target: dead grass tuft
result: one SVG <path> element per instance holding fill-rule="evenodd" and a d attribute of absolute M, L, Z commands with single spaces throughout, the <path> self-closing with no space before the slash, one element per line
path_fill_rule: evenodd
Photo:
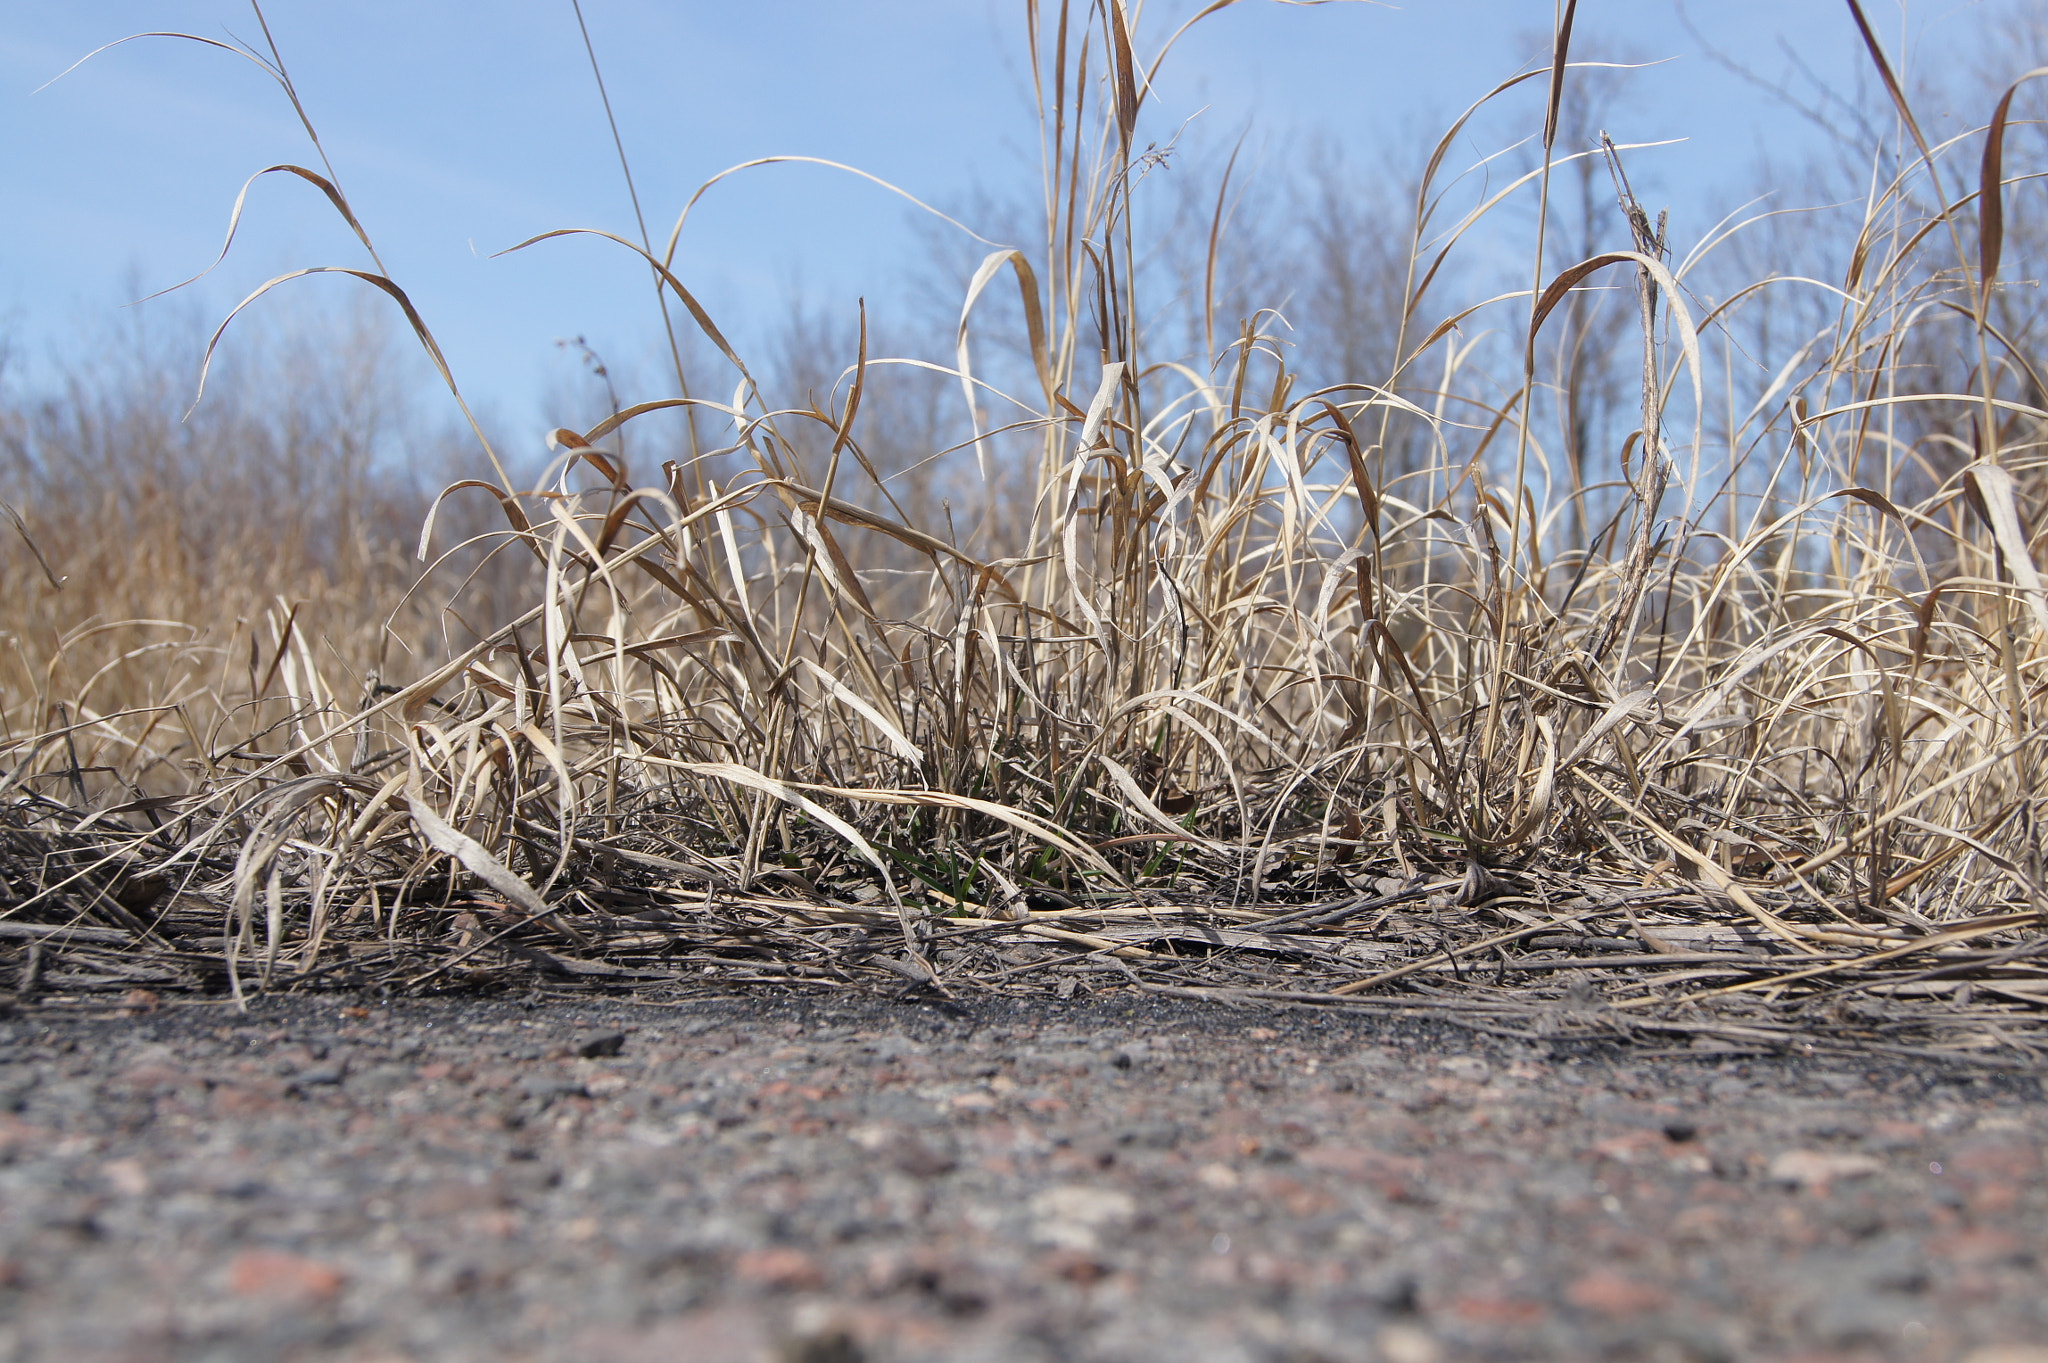
<path fill-rule="evenodd" d="M 1391 369 L 1303 392 L 1274 312 L 1216 333 L 1220 196 L 1200 291 L 1210 355 L 1154 350 L 1141 220 L 1149 74 L 1170 52 L 1129 27 L 1127 7 L 1028 6 L 1047 188 L 1037 239 L 985 253 L 961 302 L 950 362 L 986 504 L 920 521 L 871 457 L 866 405 L 897 364 L 859 342 L 830 393 L 778 405 L 671 268 L 675 247 L 619 239 L 729 366 L 581 430 L 560 429 L 545 479 L 458 483 L 436 515 L 479 507 L 503 522 L 459 535 L 519 563 L 530 594 L 495 614 L 404 588 L 384 550 L 353 539 L 306 565 L 276 606 L 215 597 L 202 582 L 262 576 L 142 543 L 124 566 L 67 555 L 94 512 L 23 506 L 44 556 L 92 583 L 151 582 L 146 620 L 9 623 L 0 931 L 44 992 L 228 980 L 232 988 L 807 984 L 1072 991 L 1103 983 L 1437 1008 L 1524 1033 L 1662 1033 L 1735 1048 L 1851 1034 L 1891 1045 L 2022 1046 L 2047 995 L 2040 780 L 2048 606 L 2039 575 L 2044 403 L 1998 270 L 2024 232 L 2007 97 L 1983 131 L 1930 145 L 1884 67 L 1910 145 L 1870 196 L 1826 322 L 1755 380 L 1739 348 L 1788 280 L 1702 295 L 1724 236 L 1683 258 L 1627 186 L 1625 150 L 1566 147 L 1554 136 L 1575 81 L 1561 24 L 1554 62 L 1490 93 L 1541 121 L 1541 160 L 1466 211 L 1447 135 L 1414 189 Z M 1565 158 L 1601 158 L 1617 189 L 1615 246 L 1567 261 L 1536 227 L 1526 292 L 1447 304 L 1459 250 L 1507 204 L 1542 197 Z M 1613 450 L 1557 443 L 1554 329 L 1590 297 L 1627 298 L 1633 334 L 1574 358 L 1638 392 L 1636 428 Z M 403 675 L 384 640 L 431 599 L 490 627 Z M 692 422 L 657 477 L 634 477 L 620 438 L 676 411 Z M 351 625 L 310 627 L 347 590 Z M 1915 355 L 1963 356 L 1929 379 Z"/>

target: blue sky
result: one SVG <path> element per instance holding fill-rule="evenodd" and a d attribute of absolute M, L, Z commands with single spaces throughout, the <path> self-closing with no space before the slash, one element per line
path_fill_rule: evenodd
<path fill-rule="evenodd" d="M 434 327 L 465 389 L 522 433 L 550 424 L 535 398 L 575 366 L 554 342 L 580 334 L 615 354 L 650 352 L 659 326 L 644 272 L 624 252 L 586 239 L 493 259 L 491 254 L 549 228 L 592 226 L 637 233 L 569 0 L 506 0 L 490 5 L 273 0 L 264 11 L 330 156 L 388 266 Z M 248 5 L 197 0 L 96 0 L 91 4 L 15 5 L 0 31 L 0 318 L 30 370 L 89 335 L 131 297 L 191 275 L 214 258 L 241 182 L 271 162 L 317 163 L 281 93 L 255 65 L 194 44 L 152 38 L 118 47 L 38 90 L 94 46 L 149 28 L 261 41 Z M 663 238 L 692 191 L 721 169 L 756 156 L 796 153 L 852 163 L 933 202 L 960 203 L 974 187 L 1031 184 L 1037 161 L 1020 0 L 751 0 L 745 3 L 583 2 L 653 234 Z M 1268 160 L 1316 133 L 1334 140 L 1356 166 L 1409 170 L 1457 110 L 1539 55 L 1550 0 L 1419 0 L 1298 7 L 1246 0 L 1196 28 L 1164 69 L 1144 136 L 1164 138 L 1191 115 L 1220 139 L 1245 129 Z M 686 230 L 680 270 L 742 346 L 787 315 L 793 291 L 820 308 L 850 314 L 857 295 L 886 311 L 917 263 L 904 203 L 856 179 L 806 165 L 754 170 L 711 191 Z M 1644 199 L 1673 206 L 1676 238 L 1688 240 L 1747 196 L 1759 147 L 1801 145 L 1811 127 L 1709 58 L 1673 0 L 1581 0 L 1577 51 L 1607 50 L 1664 63 L 1632 78 L 1619 140 L 1688 139 L 1631 163 Z M 1865 64 L 1846 6 L 1833 0 L 1690 0 L 1689 18 L 1701 37 L 1768 79 L 1855 89 Z M 272 176 L 255 186 L 235 253 L 195 293 L 213 317 L 268 276 L 302 265 L 366 265 L 348 231 L 308 186 Z M 1867 8 L 1896 53 L 1949 13 L 1871 0 Z M 1153 47 L 1194 5 L 1150 0 L 1140 46 Z M 1518 108 L 1529 127 L 1486 134 L 1512 140 L 1541 121 L 1535 94 Z M 340 280 L 289 285 L 308 301 Z M 1498 148 L 1472 141 L 1468 160 Z M 293 308 L 291 293 L 258 306 Z"/>

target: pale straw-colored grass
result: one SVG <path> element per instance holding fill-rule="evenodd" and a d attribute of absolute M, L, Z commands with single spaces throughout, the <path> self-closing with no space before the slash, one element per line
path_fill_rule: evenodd
<path fill-rule="evenodd" d="M 1044 155 L 1042 235 L 987 251 L 963 298 L 950 363 L 989 503 L 914 525 L 868 457 L 862 400 L 897 361 L 859 349 L 828 401 L 778 408 L 672 268 L 676 241 L 610 239 L 648 262 L 675 325 L 702 332 L 723 362 L 586 430 L 558 430 L 548 477 L 523 489 L 498 472 L 447 495 L 503 512 L 489 542 L 530 560 L 537 588 L 500 629 L 377 692 L 352 654 L 250 613 L 256 673 L 163 661 L 148 700 L 113 714 L 44 689 L 9 699 L 8 815 L 21 829 L 118 828 L 186 892 L 183 922 L 224 926 L 240 987 L 369 978 L 420 989 L 532 969 L 607 979 L 852 979 L 876 965 L 933 988 L 1022 986 L 1088 961 L 1156 988 L 1233 984 L 1318 997 L 1388 991 L 1501 1009 L 1607 957 L 1613 1016 L 1684 1031 L 1702 1001 L 1862 1004 L 2040 1002 L 2042 691 L 2048 609 L 2040 584 L 2041 391 L 1999 327 L 2000 183 L 2025 178 L 1996 134 L 1917 145 L 1870 195 L 1846 279 L 1761 282 L 1714 306 L 1695 290 L 1720 242 L 1679 259 L 1625 186 L 1626 150 L 1556 146 L 1559 104 L 1571 96 L 1571 6 L 1560 6 L 1553 65 L 1500 86 L 1474 112 L 1538 91 L 1539 159 L 1465 212 L 1449 133 L 1417 183 L 1394 370 L 1302 392 L 1273 312 L 1234 324 L 1203 305 L 1210 355 L 1154 353 L 1138 223 L 1150 75 L 1171 51 L 1118 4 L 1028 6 Z M 1565 156 L 1603 158 L 1620 188 L 1618 249 L 1568 260 L 1532 225 L 1524 286 L 1491 301 L 1440 305 L 1463 246 L 1508 204 L 1544 199 Z M 1618 451 L 1557 448 L 1538 356 L 1562 304 L 1601 287 L 1631 299 L 1636 335 L 1602 357 L 1640 389 L 1640 422 Z M 1782 289 L 1833 297 L 1834 318 L 1760 383 L 1725 338 Z M 636 479 L 615 438 L 682 409 L 703 445 Z M 1956 391 L 1915 391 L 1901 357 L 1920 341 L 1973 354 Z M 85 922 L 91 904 L 21 886 L 8 922 Z M 145 819 L 108 810 L 172 766 L 190 783 Z M 1608 473 L 1559 496 L 1569 460 Z M 1020 334 L 983 334 L 999 300 Z"/>

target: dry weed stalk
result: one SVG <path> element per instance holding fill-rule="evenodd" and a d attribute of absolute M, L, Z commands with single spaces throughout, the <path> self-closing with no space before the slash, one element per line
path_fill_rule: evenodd
<path fill-rule="evenodd" d="M 1152 162 L 1139 132 L 1165 43 L 1148 55 L 1126 4 L 1027 6 L 1045 171 L 1043 239 L 989 251 L 965 292 L 951 370 L 972 418 L 971 450 L 992 482 L 1030 471 L 1027 513 L 973 533 L 908 522 L 864 450 L 859 417 L 878 366 L 864 340 L 833 402 L 778 409 L 673 268 L 681 217 L 662 251 L 618 236 L 731 365 L 734 397 L 677 363 L 678 392 L 555 436 L 557 459 L 542 487 L 466 481 L 443 494 L 499 506 L 498 551 L 531 556 L 541 590 L 512 620 L 405 685 L 367 692 L 281 621 L 246 692 L 222 680 L 206 736 L 180 683 L 134 714 L 9 696 L 7 926 L 31 934 L 91 923 L 159 936 L 216 902 L 238 980 L 477 984 L 538 967 L 582 980 L 847 979 L 878 964 L 918 986 L 1011 985 L 1092 966 L 1158 986 L 1292 984 L 1303 998 L 1397 989 L 1507 1008 L 1504 984 L 1604 968 L 1628 992 L 1613 1015 L 1662 1026 L 1708 997 L 1844 1004 L 1880 991 L 2041 1002 L 2040 697 L 2048 624 L 2017 478 L 2041 463 L 2037 407 L 1999 394 L 1988 309 L 1999 260 L 2002 102 L 1977 193 L 1951 200 L 1942 173 L 1961 146 L 1927 147 L 1871 200 L 1837 317 L 1727 425 L 1724 467 L 1707 452 L 1709 334 L 1757 297 L 1706 307 L 1634 196 L 1609 142 L 1630 249 L 1536 270 L 1533 291 L 1429 321 L 1452 251 L 1509 197 L 1549 178 L 1572 16 L 1560 15 L 1554 64 L 1494 89 L 1435 148 L 1416 193 L 1406 311 L 1395 371 L 1321 392 L 1296 392 L 1269 313 L 1209 357 L 1152 352 L 1133 207 Z M 1642 425 L 1620 452 L 1630 525 L 1554 558 L 1556 527 L 1587 510 L 1539 502 L 1529 472 L 1565 461 L 1537 428 L 1536 340 L 1557 304 L 1614 266 L 1637 276 Z M 1547 77 L 1544 165 L 1445 226 L 1447 157 L 1473 112 Z M 1904 392 L 1897 358 L 1911 334 L 1960 316 L 1984 353 L 1976 394 Z M 1980 431 L 1968 465 L 1909 500 L 1896 425 L 1907 409 Z M 722 446 L 637 483 L 611 438 L 665 410 Z M 1528 337 L 1520 384 L 1491 390 L 1468 337 L 1515 307 Z M 1014 290 L 1023 364 L 977 370 L 979 304 Z M 107 867 L 132 854 L 168 880 L 163 900 L 119 914 Z M 178 742 L 211 754 L 173 799 L 136 796 Z M 1396 438 L 1428 442 L 1427 468 L 1389 470 Z M 1980 253 L 1943 264 L 1934 243 L 1964 246 L 1981 195 Z M 317 182 L 369 246 L 330 170 Z M 381 269 L 358 275 L 405 304 Z"/>

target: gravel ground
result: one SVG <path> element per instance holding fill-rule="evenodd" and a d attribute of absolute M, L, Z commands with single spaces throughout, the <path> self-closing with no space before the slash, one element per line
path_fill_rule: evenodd
<path fill-rule="evenodd" d="M 1222 1008 L 1142 996 L 930 1005 L 761 996 L 683 1002 L 265 999 L 243 1015 L 220 1003 L 170 1002 L 132 1017 L 45 1009 L 0 1019 L 0 1358 L 23 1360 L 544 1360 L 820 1363 L 896 1360 L 1790 1360 L 1881 1359 L 2048 1363 L 2046 1114 L 2038 1078 L 1887 1059 L 1572 1051 L 1377 1014 Z"/>

